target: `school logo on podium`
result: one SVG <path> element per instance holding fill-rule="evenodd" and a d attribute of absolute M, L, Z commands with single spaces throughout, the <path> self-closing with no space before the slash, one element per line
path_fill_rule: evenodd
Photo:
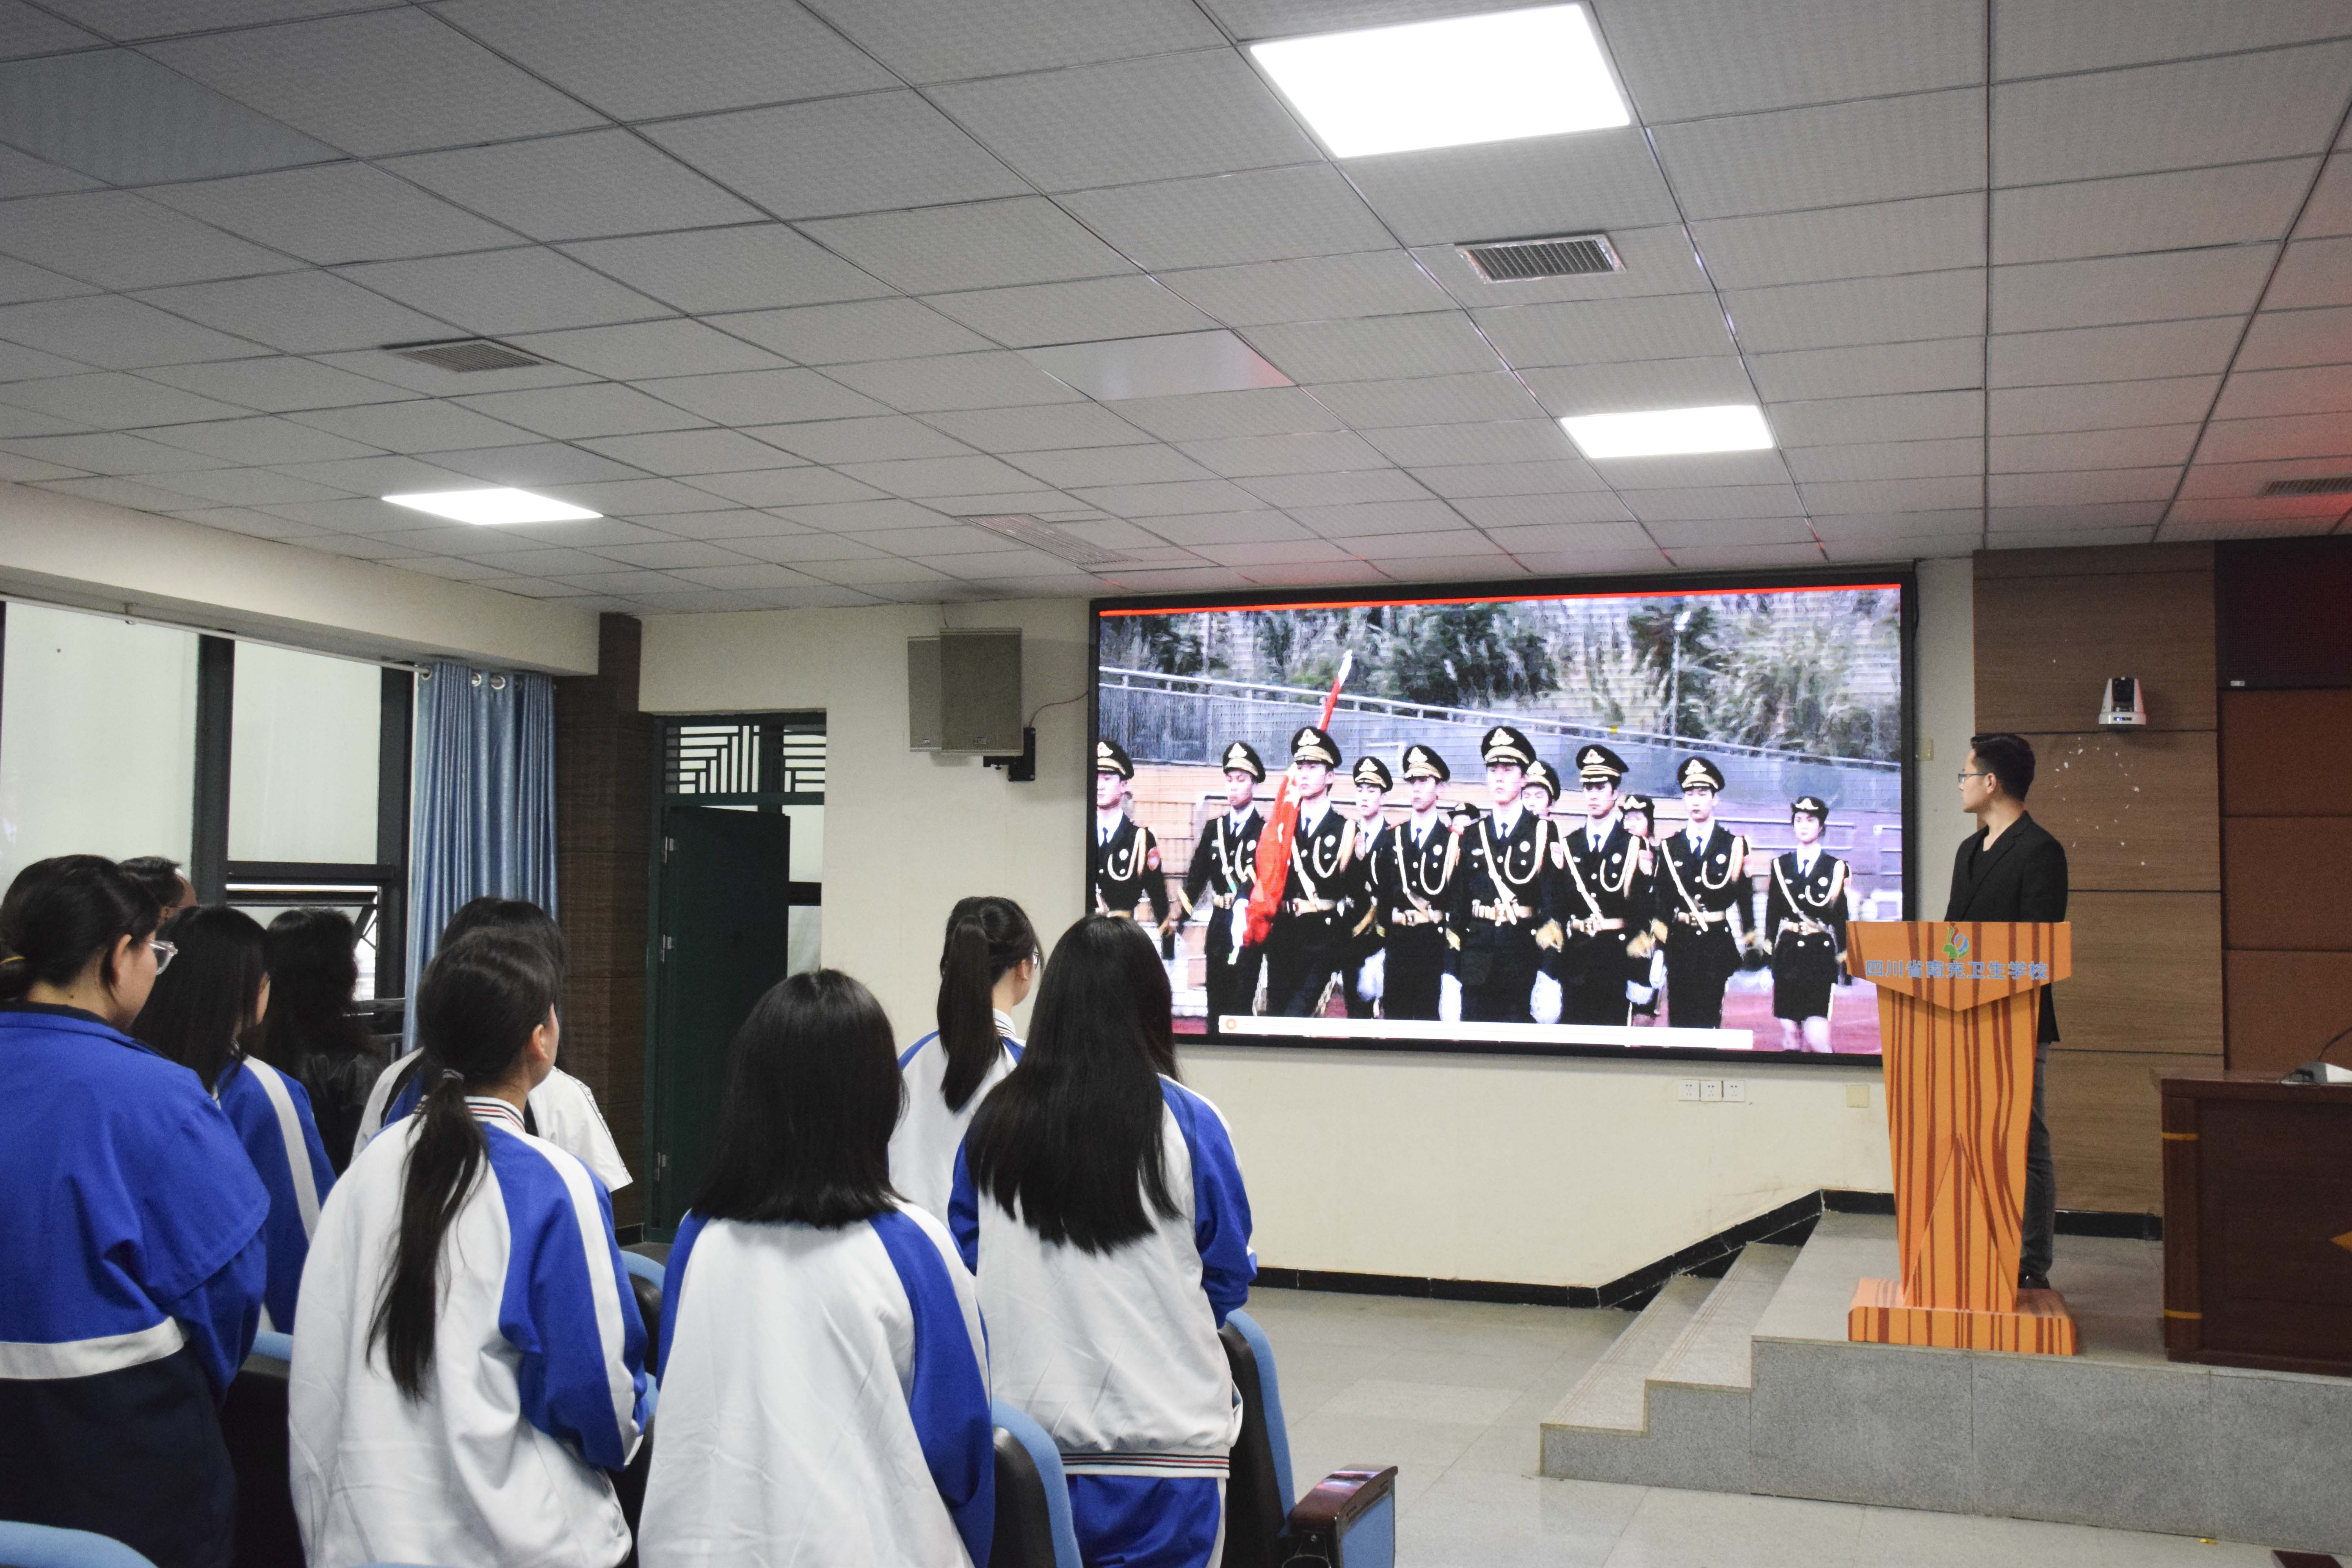
<path fill-rule="evenodd" d="M 1945 959 L 1948 963 L 1964 957 L 1969 950 L 1969 940 L 1954 926 L 1944 945 L 1943 951 Z"/>

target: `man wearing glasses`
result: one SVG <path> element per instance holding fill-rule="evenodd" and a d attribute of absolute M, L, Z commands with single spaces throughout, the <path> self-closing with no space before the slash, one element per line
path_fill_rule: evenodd
<path fill-rule="evenodd" d="M 2031 744 L 2012 732 L 1974 735 L 1965 768 L 1958 774 L 1961 808 L 1978 819 L 1980 829 L 1959 845 L 1955 862 L 1946 918 L 1949 921 L 2057 922 L 2066 920 L 2069 864 L 2063 846 L 2025 812 L 2024 802 L 2036 771 Z M 2059 1038 L 2050 989 L 2043 989 L 2040 1005 L 2028 1148 L 2020 1289 L 2046 1289 L 2054 1253 L 2054 1177 L 2044 1113 L 2044 1079 L 2049 1047 Z"/>

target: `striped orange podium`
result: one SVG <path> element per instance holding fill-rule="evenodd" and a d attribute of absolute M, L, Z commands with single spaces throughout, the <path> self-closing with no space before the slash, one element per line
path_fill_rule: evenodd
<path fill-rule="evenodd" d="M 1855 922 L 1849 927 L 1848 968 L 1878 987 L 1902 1279 L 1861 1280 L 1849 1311 L 1848 1338 L 1853 1342 L 2063 1354 L 2076 1352 L 2075 1325 L 2058 1291 L 2018 1289 L 2034 1049 L 2042 988 L 2071 973 L 2071 928 L 2067 923 Z"/>

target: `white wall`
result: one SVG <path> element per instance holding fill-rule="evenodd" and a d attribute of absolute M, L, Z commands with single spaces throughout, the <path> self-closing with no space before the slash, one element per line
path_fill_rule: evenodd
<path fill-rule="evenodd" d="M 1822 1186 L 1885 1191 L 1892 1184 L 1876 1066 L 1758 1067 L 1202 1047 L 1185 1052 L 1185 1072 L 1232 1122 L 1250 1182 L 1261 1260 L 1276 1267 L 1589 1287 L 1604 1283 Z M 657 713 L 823 708 L 828 714 L 824 961 L 871 984 L 908 1038 L 929 1027 L 941 921 L 954 898 L 984 890 L 1019 899 L 1048 941 L 1083 908 L 1086 749 L 1082 700 L 1041 716 L 1039 781 L 1018 786 L 975 763 L 946 763 L 907 749 L 904 640 L 941 625 L 937 607 L 656 617 L 646 622 L 641 705 Z M 1963 748 L 1973 703 L 1969 563 L 1922 577 L 1919 668 L 1923 725 L 1956 723 Z M 1082 602 L 950 606 L 952 625 L 1020 626 L 1024 632 L 1024 700 L 1030 707 L 1086 692 L 1087 617 Z M 1747 1082 L 1748 1104 L 1686 1104 L 1675 1097 L 1677 1079 L 1729 1073 Z M 1927 896 L 1939 907 L 1952 832 L 1929 812 Z M 1940 731 L 1928 794 L 1948 743 Z"/>

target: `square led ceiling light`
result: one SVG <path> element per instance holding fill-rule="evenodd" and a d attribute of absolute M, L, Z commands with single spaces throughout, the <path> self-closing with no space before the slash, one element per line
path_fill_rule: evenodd
<path fill-rule="evenodd" d="M 1601 459 L 1770 449 L 1776 444 L 1759 407 L 1749 404 L 1564 417 L 1559 422 L 1588 459 Z"/>
<path fill-rule="evenodd" d="M 490 525 L 593 520 L 604 514 L 512 488 L 488 488 L 474 489 L 388 495 L 381 498 L 387 502 L 465 523 Z"/>
<path fill-rule="evenodd" d="M 1628 125 L 1632 121 L 1583 5 L 1570 4 L 1252 44 L 1249 51 L 1336 158 L 1347 158 L 1554 135 Z"/>

